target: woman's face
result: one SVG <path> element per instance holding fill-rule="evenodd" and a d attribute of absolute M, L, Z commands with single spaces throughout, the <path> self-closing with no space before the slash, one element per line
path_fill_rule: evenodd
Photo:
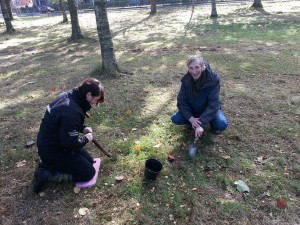
<path fill-rule="evenodd" d="M 202 67 L 199 62 L 199 60 L 195 59 L 197 60 L 195 60 L 189 64 L 188 69 L 188 70 L 194 79 L 195 80 L 199 79 L 199 78 L 201 75 L 202 71 Z"/>
<path fill-rule="evenodd" d="M 99 96 L 92 96 L 90 91 L 89 93 L 88 91 L 87 96 L 86 98 L 89 103 L 93 106 L 98 105 L 101 99 L 101 95 Z"/>

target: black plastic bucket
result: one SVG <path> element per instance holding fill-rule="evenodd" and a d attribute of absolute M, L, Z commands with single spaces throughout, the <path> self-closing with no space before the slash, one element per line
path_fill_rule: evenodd
<path fill-rule="evenodd" d="M 157 177 L 159 173 L 162 169 L 163 166 L 162 163 L 155 159 L 147 159 L 145 163 L 145 168 L 144 175 L 145 179 L 150 180 L 155 180 Z"/>

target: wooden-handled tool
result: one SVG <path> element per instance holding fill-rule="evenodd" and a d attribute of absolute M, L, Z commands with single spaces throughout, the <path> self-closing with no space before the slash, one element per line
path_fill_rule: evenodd
<path fill-rule="evenodd" d="M 112 155 L 107 151 L 103 148 L 97 140 L 93 139 L 92 141 L 96 147 L 100 149 L 106 156 L 111 157 Z"/>
<path fill-rule="evenodd" d="M 96 147 L 100 149 L 106 156 L 111 157 L 112 155 L 107 151 L 103 148 L 97 140 L 93 139 L 92 141 Z M 90 118 L 90 116 L 86 111 L 85 116 L 88 118 Z"/>

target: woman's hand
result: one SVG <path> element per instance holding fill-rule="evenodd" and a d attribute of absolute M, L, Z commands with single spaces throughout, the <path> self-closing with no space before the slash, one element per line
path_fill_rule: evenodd
<path fill-rule="evenodd" d="M 83 130 L 83 134 L 92 133 L 93 131 L 91 127 L 85 127 Z"/>
<path fill-rule="evenodd" d="M 192 116 L 189 120 L 193 128 L 196 129 L 198 127 L 200 127 L 201 123 L 199 120 L 199 118 L 196 118 Z"/>
<path fill-rule="evenodd" d="M 195 131 L 195 139 L 198 139 L 203 135 L 204 129 L 200 126 L 196 128 Z"/>
<path fill-rule="evenodd" d="M 90 143 L 93 139 L 93 137 L 92 133 L 89 133 L 85 134 L 85 138 L 86 136 L 89 141 Z"/>

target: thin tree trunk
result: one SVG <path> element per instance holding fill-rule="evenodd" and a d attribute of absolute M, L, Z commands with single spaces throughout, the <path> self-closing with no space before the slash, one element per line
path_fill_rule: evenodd
<path fill-rule="evenodd" d="M 216 0 L 211 0 L 212 5 L 210 18 L 217 18 L 218 17 L 216 5 Z"/>
<path fill-rule="evenodd" d="M 156 11 L 157 0 L 151 0 L 151 10 L 150 14 L 156 14 L 157 10 Z"/>
<path fill-rule="evenodd" d="M 110 30 L 109 25 L 106 7 L 106 0 L 95 0 L 94 2 L 96 19 L 98 35 L 101 49 L 102 63 L 102 69 L 110 76 L 117 78 L 120 76 L 119 72 L 121 72 L 117 64 L 117 59 L 116 61 L 115 53 L 113 48 L 113 44 Z"/>
<path fill-rule="evenodd" d="M 81 30 L 79 24 L 78 15 L 77 6 L 75 2 L 75 0 L 68 0 L 68 3 L 70 14 L 72 29 L 72 31 L 71 40 L 75 41 L 84 38 L 81 32 Z"/>
<path fill-rule="evenodd" d="M 15 30 L 11 22 L 11 20 L 9 14 L 8 8 L 6 4 L 5 0 L 0 0 L 0 2 L 2 13 L 6 26 L 6 32 L 11 33 L 15 32 Z"/>
<path fill-rule="evenodd" d="M 261 2 L 261 0 L 254 0 L 254 2 L 252 6 L 250 7 L 257 8 L 263 8 L 263 6 Z"/>
<path fill-rule="evenodd" d="M 5 0 L 8 12 L 10 20 L 14 20 L 13 16 L 10 2 L 12 0 Z"/>
<path fill-rule="evenodd" d="M 62 11 L 63 19 L 63 23 L 64 23 L 68 22 L 68 18 L 66 13 L 64 5 L 63 0 L 59 0 L 59 4 L 60 8 Z"/>

